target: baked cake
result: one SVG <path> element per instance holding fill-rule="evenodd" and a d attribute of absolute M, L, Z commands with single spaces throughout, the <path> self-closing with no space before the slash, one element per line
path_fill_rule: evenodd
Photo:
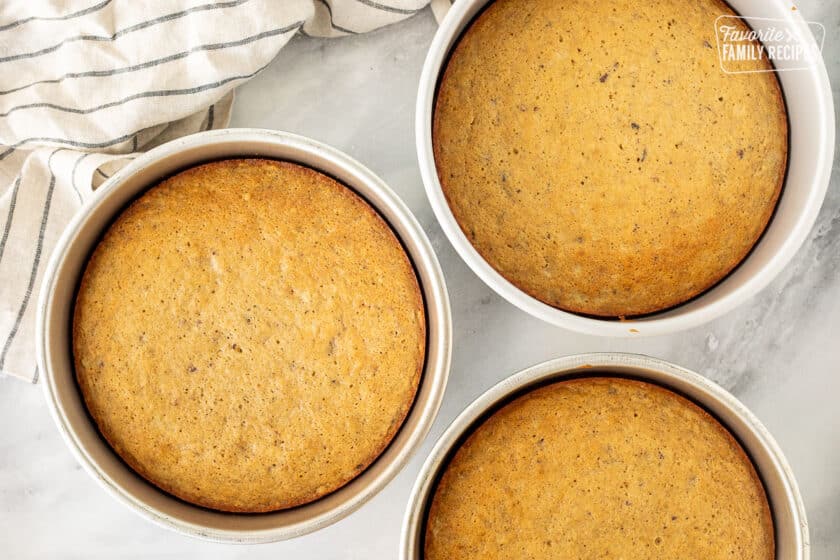
<path fill-rule="evenodd" d="M 120 215 L 93 252 L 80 283 L 74 311 L 73 344 L 77 379 L 87 407 L 105 439 L 130 467 L 156 486 L 190 503 L 234 513 L 272 511 L 311 502 L 341 487 L 371 464 L 395 436 L 412 404 L 425 360 L 425 313 L 418 282 L 406 252 L 385 221 L 360 197 L 328 176 L 293 163 L 255 159 L 213 162 L 186 170 L 147 191 Z"/>
<path fill-rule="evenodd" d="M 563 310 L 602 317 L 626 317 L 664 310 L 686 301 L 715 285 L 746 257 L 769 222 L 781 190 L 787 163 L 787 116 L 775 72 L 728 74 L 721 70 L 715 32 L 715 19 L 734 12 L 720 0 L 667 0 L 644 2 L 633 0 L 495 0 L 466 30 L 452 53 L 439 84 L 433 119 L 433 149 L 439 179 L 454 217 L 479 254 L 506 279 L 531 296 Z M 752 68 L 772 70 L 766 58 Z M 748 30 L 740 19 L 726 23 Z"/>
<path fill-rule="evenodd" d="M 436 487 L 428 515 L 424 542 L 425 560 L 591 558 L 649 559 L 653 558 L 767 560 L 774 559 L 774 529 L 766 494 L 751 462 L 732 435 L 711 416 L 689 400 L 654 384 L 621 378 L 593 377 L 558 382 L 529 392 L 507 404 L 480 424 L 456 451 Z"/>

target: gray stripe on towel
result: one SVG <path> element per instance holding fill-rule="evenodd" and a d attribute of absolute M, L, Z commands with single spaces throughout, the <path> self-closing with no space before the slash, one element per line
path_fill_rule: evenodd
<path fill-rule="evenodd" d="M 161 17 L 139 23 L 120 30 L 109 36 L 93 35 L 82 35 L 68 38 L 56 44 L 38 51 L 27 52 L 0 58 L 0 63 L 29 58 L 32 58 L 53 52 L 57 50 L 65 44 L 80 41 L 113 41 L 121 36 L 159 24 L 183 17 L 194 12 L 211 10 L 236 6 L 250 0 L 232 0 L 228 2 L 208 4 L 198 6 L 178 12 L 174 12 Z"/>
<path fill-rule="evenodd" d="M 62 16 L 31 16 L 6 24 L 0 25 L 0 31 L 4 31 L 33 21 L 60 21 L 72 19 L 95 12 L 110 4 L 112 0 L 105 0 L 102 2 L 82 10 Z"/>
<path fill-rule="evenodd" d="M 43 210 L 39 232 L 35 254 L 26 291 L 14 324 L 3 347 L 2 353 L 0 355 L 0 371 L 2 369 L 9 350 L 19 329 L 20 325 L 29 303 L 33 290 L 42 254 L 43 246 L 47 223 L 50 213 L 53 193 L 55 186 L 56 178 L 51 166 L 53 155 L 65 148 L 60 148 L 53 151 L 48 157 L 47 164 L 50 174 L 50 181 Z"/>

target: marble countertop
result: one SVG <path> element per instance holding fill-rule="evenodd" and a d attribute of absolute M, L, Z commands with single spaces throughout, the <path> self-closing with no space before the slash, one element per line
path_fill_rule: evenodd
<path fill-rule="evenodd" d="M 416 162 L 413 127 L 416 87 L 425 53 L 437 26 L 428 10 L 408 21 L 370 34 L 331 41 L 296 37 L 263 73 L 239 89 L 232 125 L 281 129 L 307 135 L 345 151 L 377 172 L 410 206 L 429 235 L 441 261 L 450 292 L 455 328 L 453 367 L 441 411 L 421 449 L 389 486 L 360 510 L 321 532 L 283 543 L 249 546 L 222 545 L 193 540 L 150 524 L 112 499 L 77 464 L 51 421 L 41 389 L 10 379 L 0 379 L 0 554 L 5 558 L 210 558 L 395 559 L 402 518 L 411 485 L 435 439 L 470 401 L 501 379 L 526 366 L 560 355 L 593 351 L 624 351 L 650 354 L 698 371 L 727 388 L 751 408 L 778 440 L 796 474 L 808 511 L 814 560 L 840 558 L 840 417 L 836 408 L 840 392 L 840 170 L 836 163 L 830 189 L 814 230 L 794 260 L 767 289 L 735 311 L 703 327 L 674 335 L 632 340 L 612 340 L 574 334 L 531 318 L 494 294 L 460 260 L 437 225 L 423 189 Z M 822 22 L 827 30 L 825 53 L 837 108 L 840 96 L 840 11 L 835 3 L 810 0 L 799 3 L 806 19 Z"/>

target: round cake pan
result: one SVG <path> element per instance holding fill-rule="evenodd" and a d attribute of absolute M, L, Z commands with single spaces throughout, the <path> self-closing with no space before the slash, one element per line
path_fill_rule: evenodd
<path fill-rule="evenodd" d="M 802 61 L 777 62 L 778 74 L 787 106 L 790 134 L 789 164 L 784 188 L 773 219 L 759 242 L 747 258 L 721 282 L 695 299 L 669 310 L 628 321 L 593 318 L 566 312 L 548 305 L 520 290 L 490 266 L 470 243 L 449 208 L 436 172 L 432 141 L 432 118 L 437 86 L 450 52 L 462 34 L 481 10 L 493 0 L 457 0 L 449 10 L 433 40 L 422 71 L 416 106 L 416 143 L 421 174 L 430 203 L 443 230 L 461 257 L 482 280 L 508 301 L 530 314 L 555 325 L 586 334 L 626 337 L 670 333 L 700 325 L 724 314 L 761 290 L 782 270 L 805 240 L 815 221 L 826 192 L 832 165 L 835 136 L 832 94 L 825 66 L 818 55 L 807 61 L 807 68 L 793 69 L 787 66 L 803 65 Z M 767 18 L 780 20 L 802 44 L 818 49 L 807 23 L 784 0 L 729 0 L 735 11 L 755 23 Z"/>
<path fill-rule="evenodd" d="M 451 315 L 443 275 L 430 243 L 408 208 L 377 176 L 350 157 L 320 143 L 288 133 L 254 129 L 229 129 L 196 134 L 173 141 L 142 155 L 110 178 L 72 221 L 61 238 L 46 270 L 37 312 L 36 341 L 37 359 L 49 408 L 68 445 L 84 468 L 111 494 L 144 517 L 182 533 L 211 540 L 240 543 L 268 542 L 295 537 L 324 527 L 351 513 L 385 486 L 395 476 L 422 441 L 436 416 L 446 385 L 451 356 Z M 88 415 L 75 380 L 70 331 L 75 292 L 88 257 L 106 227 L 126 205 L 146 189 L 178 171 L 209 161 L 243 157 L 260 157 L 291 161 L 322 171 L 351 188 L 377 209 L 395 231 L 413 262 L 424 297 L 428 326 L 426 364 L 412 409 L 391 444 L 370 467 L 344 487 L 311 504 L 272 513 L 249 515 L 223 513 L 194 506 L 164 493 L 138 476 L 111 450 Z"/>
<path fill-rule="evenodd" d="M 752 460 L 763 483 L 769 500 L 774 522 L 776 542 L 776 560 L 808 560 L 810 547 L 806 514 L 799 490 L 790 468 L 780 449 L 766 429 L 746 407 L 724 389 L 698 374 L 661 360 L 641 355 L 616 353 L 591 353 L 558 358 L 530 367 L 498 383 L 475 400 L 456 418 L 436 443 L 421 470 L 412 490 L 403 523 L 401 546 L 401 560 L 422 560 L 426 512 L 440 475 L 465 436 L 494 410 L 530 389 L 552 382 L 589 375 L 615 375 L 655 383 L 685 396 L 709 411 L 737 438 Z"/>

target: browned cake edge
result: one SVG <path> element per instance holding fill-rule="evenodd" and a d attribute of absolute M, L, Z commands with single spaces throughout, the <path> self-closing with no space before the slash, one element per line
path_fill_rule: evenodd
<path fill-rule="evenodd" d="M 246 161 L 267 162 L 293 171 L 302 175 L 315 175 L 326 179 L 325 184 L 332 186 L 337 195 L 359 200 L 368 213 L 385 226 L 404 256 L 403 263 L 412 276 L 415 295 L 414 308 L 423 311 L 420 336 L 422 348 L 412 379 L 413 393 L 400 412 L 398 421 L 391 426 L 381 446 L 346 480 L 340 480 L 332 487 L 322 492 L 315 492 L 301 499 L 275 503 L 261 508 L 239 508 L 228 503 L 219 501 L 210 496 L 194 495 L 179 491 L 170 485 L 154 479 L 132 455 L 114 443 L 115 439 L 106 424 L 100 421 L 102 417 L 95 401 L 91 400 L 85 386 L 87 379 L 80 374 L 81 369 L 75 349 L 78 333 L 78 308 L 76 298 L 86 285 L 90 264 L 98 258 L 99 247 L 104 240 L 114 234 L 114 223 L 135 212 L 138 199 L 152 190 L 188 173 L 194 173 L 207 166 L 234 167 L 234 163 L 243 160 L 223 160 L 194 166 L 156 184 L 144 191 L 128 207 L 121 211 L 115 220 L 107 228 L 87 262 L 74 299 L 72 334 L 74 366 L 75 376 L 87 410 L 101 435 L 112 450 L 137 474 L 154 486 L 183 501 L 209 509 L 233 513 L 265 513 L 283 510 L 311 503 L 336 491 L 348 484 L 368 468 L 388 447 L 402 426 L 415 401 L 425 363 L 427 334 L 425 305 L 417 276 L 409 255 L 389 224 L 367 201 L 348 187 L 326 174 L 305 166 L 291 162 L 247 157 Z"/>
<path fill-rule="evenodd" d="M 424 555 L 428 532 L 428 519 L 435 515 L 438 505 L 434 499 L 439 489 L 448 483 L 446 474 L 462 449 L 466 449 L 474 443 L 474 435 L 489 419 L 508 407 L 516 407 L 521 398 L 539 391 L 548 390 L 559 385 L 572 385 L 591 382 L 599 379 L 605 382 L 617 383 L 653 391 L 675 397 L 682 404 L 695 411 L 721 434 L 731 447 L 735 449 L 741 460 L 748 465 L 751 481 L 756 487 L 761 488 L 763 517 L 767 526 L 773 528 L 769 533 L 770 550 L 775 552 L 775 526 L 765 486 L 757 471 L 754 463 L 738 440 L 718 419 L 692 400 L 674 391 L 652 382 L 622 377 L 598 376 L 588 376 L 553 382 L 526 390 L 513 396 L 502 405 L 496 407 L 478 419 L 476 423 L 468 428 L 466 438 L 450 452 L 439 468 L 434 486 L 428 497 L 424 521 L 423 547 Z"/>
<path fill-rule="evenodd" d="M 602 314 L 595 310 L 569 306 L 559 306 L 549 301 L 533 290 L 529 290 L 513 279 L 506 276 L 470 241 L 470 244 L 487 264 L 516 288 L 539 301 L 557 309 L 581 315 L 607 319 L 622 319 L 645 316 L 670 310 L 682 305 L 705 293 L 724 280 L 746 259 L 768 227 L 777 206 L 783 188 L 789 162 L 789 133 L 787 109 L 778 78 L 771 62 L 763 61 L 772 75 L 776 100 L 777 111 L 775 117 L 785 138 L 784 151 L 785 165 L 780 166 L 772 200 L 762 219 L 764 225 L 745 250 L 719 277 L 693 292 L 676 304 L 661 302 L 640 313 L 629 315 Z M 440 100 L 441 85 L 446 81 L 450 69 L 449 60 L 461 50 L 464 38 L 473 32 L 475 24 L 487 16 L 492 1 L 469 23 L 446 58 L 444 71 L 436 87 L 432 123 L 432 144 L 434 161 L 441 161 L 439 135 L 436 129 L 436 117 Z M 462 224 L 462 218 L 457 214 L 450 197 L 450 188 L 445 173 L 434 163 L 440 185 L 448 206 L 465 237 L 469 242 L 469 236 Z M 714 0 L 723 15 L 739 16 L 727 3 L 721 0 Z M 744 25 L 749 27 L 744 20 L 739 20 Z M 759 44 L 758 40 L 750 40 L 755 44 Z"/>

